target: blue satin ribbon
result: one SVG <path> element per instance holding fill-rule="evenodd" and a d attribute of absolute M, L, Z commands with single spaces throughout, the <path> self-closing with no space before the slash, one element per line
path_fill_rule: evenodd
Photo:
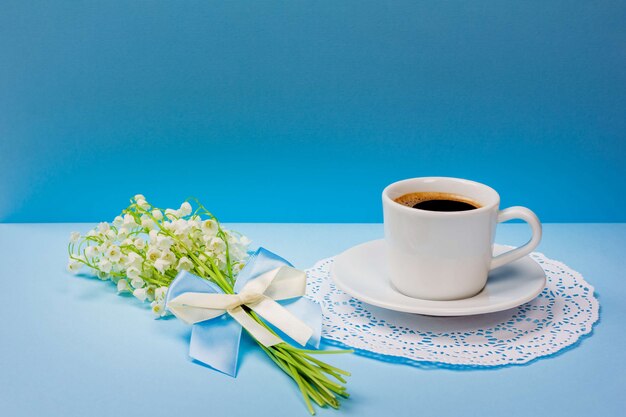
<path fill-rule="evenodd" d="M 230 376 L 236 376 L 242 326 L 227 314 L 215 318 L 194 324 L 192 328 L 189 353 L 190 357 Z M 269 271 L 282 266 L 294 267 L 283 258 L 263 248 L 259 248 L 250 258 L 238 275 L 234 287 L 235 293 L 239 293 L 242 287 L 249 281 Z M 308 299 L 302 297 L 293 299 L 278 302 L 310 327 L 313 331 L 313 335 L 306 345 L 318 349 L 320 341 L 322 320 L 321 308 L 318 304 Z M 181 271 L 170 285 L 166 298 L 166 303 L 180 295 L 187 292 L 222 293 L 224 292 L 215 284 L 186 271 Z M 289 338 L 277 330 L 276 332 L 284 339 Z"/>

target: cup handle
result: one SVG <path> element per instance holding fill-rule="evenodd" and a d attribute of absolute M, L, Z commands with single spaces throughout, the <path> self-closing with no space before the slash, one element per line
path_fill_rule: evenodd
<path fill-rule="evenodd" d="M 524 245 L 501 254 L 492 258 L 490 270 L 494 269 L 514 261 L 527 255 L 533 251 L 538 245 L 542 236 L 542 226 L 537 216 L 530 209 L 519 206 L 515 206 L 499 211 L 497 221 L 499 223 L 514 219 L 521 219 L 531 226 L 532 232 L 532 238 Z"/>

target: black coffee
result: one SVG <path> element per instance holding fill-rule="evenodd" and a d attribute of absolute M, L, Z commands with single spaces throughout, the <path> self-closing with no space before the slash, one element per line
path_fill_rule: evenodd
<path fill-rule="evenodd" d="M 468 198 L 458 195 L 448 193 L 434 192 L 417 192 L 413 193 L 409 193 L 395 199 L 397 203 L 417 209 L 430 211 L 447 212 L 467 211 L 479 208 L 480 205 Z"/>
<path fill-rule="evenodd" d="M 411 207 L 422 210 L 435 211 L 441 211 L 445 212 L 462 211 L 472 210 L 478 208 L 473 205 L 466 202 L 461 201 L 449 200 L 428 200 L 416 204 Z"/>

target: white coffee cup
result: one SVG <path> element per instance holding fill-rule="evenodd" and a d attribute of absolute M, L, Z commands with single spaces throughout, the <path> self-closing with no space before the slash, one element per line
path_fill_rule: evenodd
<path fill-rule="evenodd" d="M 479 293 L 486 284 L 489 271 L 514 261 L 532 252 L 540 242 L 542 231 L 541 223 L 532 211 L 524 207 L 512 207 L 499 211 L 500 196 L 493 188 L 480 183 L 463 179 L 443 177 L 424 177 L 398 181 L 386 187 L 382 194 L 388 265 L 391 282 L 398 291 L 410 297 L 433 300 L 450 300 L 467 298 Z M 446 212 L 417 209 L 393 201 L 406 194 L 415 192 L 437 192 L 459 195 L 477 203 L 480 207 L 472 210 Z M 532 227 L 532 237 L 525 245 L 493 257 L 493 245 L 497 223 L 520 218 Z"/>

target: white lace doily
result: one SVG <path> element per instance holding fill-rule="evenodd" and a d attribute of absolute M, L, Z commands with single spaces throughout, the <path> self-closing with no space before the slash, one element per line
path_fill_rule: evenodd
<path fill-rule="evenodd" d="M 457 317 L 433 317 L 392 311 L 365 304 L 353 298 L 336 287 L 330 277 L 333 258 L 322 260 L 307 272 L 308 278 L 307 297 L 321 304 L 324 316 L 322 336 L 328 343 L 354 348 L 357 353 L 388 361 L 405 363 L 417 366 L 433 363 L 457 366 L 498 366 L 526 363 L 536 358 L 553 354 L 576 343 L 582 336 L 591 332 L 594 323 L 598 320 L 599 306 L 592 286 L 586 282 L 580 274 L 558 261 L 552 260 L 539 253 L 534 253 L 530 256 L 541 265 L 547 276 L 547 286 L 536 299 L 516 308 L 500 312 L 475 316 Z"/>

